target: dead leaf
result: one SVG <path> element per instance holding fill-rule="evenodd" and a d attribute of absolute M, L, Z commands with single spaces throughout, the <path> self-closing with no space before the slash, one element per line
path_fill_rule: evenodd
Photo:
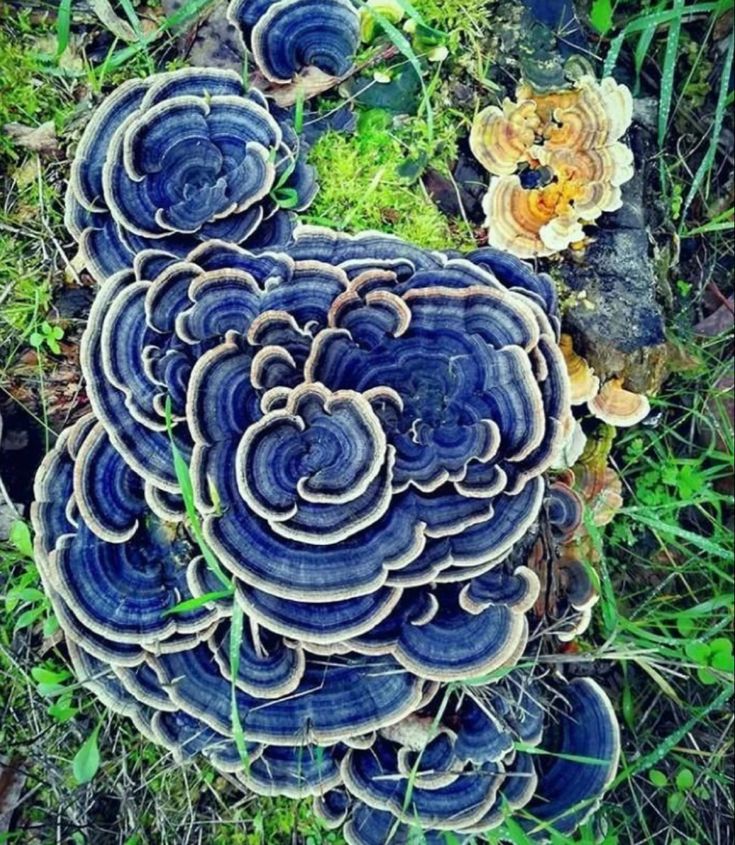
<path fill-rule="evenodd" d="M 86 71 L 86 67 L 82 44 L 82 37 L 71 33 L 66 51 L 58 59 L 58 65 L 60 69 L 76 73 Z M 54 57 L 58 46 L 56 34 L 51 34 L 33 40 L 33 53 Z"/>
<path fill-rule="evenodd" d="M 16 145 L 32 151 L 47 154 L 58 152 L 60 148 L 56 133 L 54 121 L 48 121 L 37 127 L 33 127 L 14 122 L 5 124 L 4 131 L 13 141 Z"/>
<path fill-rule="evenodd" d="M 21 190 L 31 184 L 35 183 L 38 179 L 40 168 L 40 163 L 37 156 L 32 156 L 24 159 L 23 163 L 12 171 L 12 176 L 16 184 Z M 37 213 L 37 206 L 32 206 L 26 209 L 21 205 L 14 216 L 18 222 L 22 222 Z M 31 211 L 30 215 L 25 212 Z"/>
<path fill-rule="evenodd" d="M 712 313 L 695 325 L 694 329 L 696 334 L 700 336 L 711 337 L 717 336 L 728 330 L 731 330 L 735 324 L 735 297 L 732 295 L 725 301 Z"/>
<path fill-rule="evenodd" d="M 313 66 L 305 68 L 290 84 L 278 85 L 267 80 L 258 72 L 252 75 L 250 82 L 265 94 L 273 99 L 280 107 L 287 108 L 292 106 L 303 96 L 304 100 L 308 100 L 333 88 L 342 82 L 345 77 L 336 77 L 328 74 Z"/>
<path fill-rule="evenodd" d="M 192 65 L 204 67 L 217 67 L 242 72 L 244 57 L 237 30 L 227 19 L 227 4 L 222 4 L 215 7 L 205 19 L 180 39 L 182 51 Z"/>
<path fill-rule="evenodd" d="M 109 0 L 90 0 L 90 4 L 93 10 L 105 28 L 118 38 L 128 43 L 138 41 L 138 36 L 130 24 L 126 21 L 121 19 L 115 12 Z"/>
<path fill-rule="evenodd" d="M 26 777 L 22 770 L 24 760 L 19 756 L 8 758 L 0 758 L 0 836 L 9 832 L 12 816 L 20 800 L 25 783 Z"/>

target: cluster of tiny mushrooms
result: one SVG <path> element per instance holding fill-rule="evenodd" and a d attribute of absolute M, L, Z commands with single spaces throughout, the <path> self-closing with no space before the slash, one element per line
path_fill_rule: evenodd
<path fill-rule="evenodd" d="M 569 641 L 587 626 L 597 593 L 579 551 L 585 488 L 599 492 L 609 480 L 604 463 L 577 464 L 586 439 L 571 407 L 582 404 L 610 425 L 631 424 L 647 412 L 647 403 L 612 380 L 603 386 L 561 330 L 554 282 L 515 256 L 545 256 L 584 238 L 582 225 L 620 204 L 620 187 L 632 174 L 632 157 L 621 138 L 630 120 L 630 93 L 613 81 L 583 77 L 568 91 L 538 96 L 522 85 L 517 100 L 480 112 L 472 131 L 472 150 L 492 175 L 486 201 L 490 246 L 467 253 L 429 251 L 376 231 L 351 235 L 297 223 L 318 187 L 289 115 L 227 70 L 191 68 L 124 83 L 97 108 L 78 146 L 69 181 L 66 221 L 83 265 L 99 284 L 80 352 L 90 411 L 62 434 L 37 475 L 33 516 L 38 564 L 81 682 L 180 759 L 199 754 L 258 793 L 314 798 L 315 812 L 353 845 L 407 844 L 418 827 L 427 845 L 460 841 L 501 825 L 510 813 L 534 840 L 573 830 L 592 812 L 617 768 L 620 736 L 607 696 L 591 678 L 566 679 L 538 658 L 548 578 L 556 579 L 557 638 Z M 264 78 L 287 85 L 308 71 L 338 77 L 350 68 L 361 30 L 358 12 L 348 0 L 233 0 L 228 11 Z M 278 191 L 298 199 L 283 209 Z"/>

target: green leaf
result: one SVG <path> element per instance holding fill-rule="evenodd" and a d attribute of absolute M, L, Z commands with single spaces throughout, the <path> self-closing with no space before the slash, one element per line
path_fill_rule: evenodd
<path fill-rule="evenodd" d="M 98 747 L 98 737 L 102 722 L 100 721 L 89 736 L 84 742 L 77 752 L 73 760 L 72 769 L 75 780 L 80 785 L 90 782 L 94 777 L 98 770 L 100 763 L 100 753 Z"/>
<path fill-rule="evenodd" d="M 297 134 L 301 134 L 303 130 L 304 120 L 304 114 L 305 96 L 303 88 L 299 88 L 297 97 L 294 108 L 294 128 Z"/>
<path fill-rule="evenodd" d="M 59 628 L 59 624 L 58 619 L 53 615 L 49 615 L 44 621 L 42 630 L 43 636 L 47 638 L 53 635 Z"/>
<path fill-rule="evenodd" d="M 11 524 L 9 532 L 9 540 L 15 549 L 28 559 L 33 559 L 33 543 L 29 526 L 24 520 L 17 520 Z"/>
<path fill-rule="evenodd" d="M 234 592 L 233 588 L 214 591 L 181 602 L 170 608 L 164 612 L 164 616 L 169 615 L 188 612 L 196 609 L 210 602 L 225 598 L 231 597 Z"/>
<path fill-rule="evenodd" d="M 194 493 L 188 466 L 176 445 L 173 435 L 173 420 L 171 400 L 169 395 L 166 400 L 164 413 L 166 428 L 171 448 L 175 472 L 180 488 L 186 511 L 193 534 L 209 569 L 218 579 L 225 589 L 231 589 L 232 585 L 222 569 L 216 557 L 206 542 L 202 533 L 201 522 L 195 506 Z"/>
<path fill-rule="evenodd" d="M 718 683 L 718 679 L 716 675 L 706 667 L 702 667 L 697 670 L 696 674 L 701 684 L 705 686 L 713 686 Z"/>
<path fill-rule="evenodd" d="M 295 208 L 299 203 L 299 197 L 297 191 L 292 188 L 283 187 L 275 190 L 272 194 L 273 199 L 279 207 L 286 210 Z"/>
<path fill-rule="evenodd" d="M 661 788 L 665 787 L 668 783 L 668 779 L 665 773 L 658 769 L 651 769 L 648 775 L 650 781 L 656 788 Z"/>
<path fill-rule="evenodd" d="M 721 653 L 727 653 L 732 654 L 733 650 L 733 643 L 728 637 L 717 637 L 708 642 L 709 650 L 714 654 Z"/>
<path fill-rule="evenodd" d="M 529 839 L 520 824 L 513 819 L 510 815 L 511 811 L 504 800 L 504 810 L 507 815 L 504 821 L 503 828 L 503 833 L 513 845 L 528 845 Z"/>
<path fill-rule="evenodd" d="M 682 808 L 685 802 L 685 796 L 678 792 L 670 793 L 667 798 L 667 809 L 672 813 L 678 813 Z"/>
<path fill-rule="evenodd" d="M 7 598 L 14 599 L 18 599 L 24 602 L 30 603 L 45 599 L 44 593 L 38 589 L 33 587 L 27 587 L 23 588 L 14 588 L 8 591 Z"/>
<path fill-rule="evenodd" d="M 57 47 L 56 58 L 58 60 L 68 47 L 70 38 L 71 20 L 72 0 L 60 0 L 57 13 L 57 24 L 56 28 L 57 38 Z"/>
<path fill-rule="evenodd" d="M 58 685 L 69 679 L 71 676 L 70 672 L 65 670 L 56 671 L 40 666 L 36 666 L 31 669 L 30 673 L 32 677 L 38 684 L 53 685 Z"/>
<path fill-rule="evenodd" d="M 676 623 L 679 633 L 684 637 L 688 637 L 695 631 L 695 623 L 691 616 L 687 612 L 682 612 L 676 618 Z"/>
<path fill-rule="evenodd" d="M 44 612 L 46 610 L 42 607 L 35 607 L 21 613 L 16 622 L 15 629 L 18 630 L 31 626 Z"/>
<path fill-rule="evenodd" d="M 56 722 L 63 723 L 69 721 L 76 716 L 79 712 L 77 708 L 70 704 L 68 700 L 64 699 L 53 703 L 47 708 L 47 712 Z"/>
<path fill-rule="evenodd" d="M 611 0 L 594 0 L 590 12 L 590 22 L 600 35 L 604 35 L 612 28 L 613 22 L 613 10 Z"/>
<path fill-rule="evenodd" d="M 659 148 L 662 148 L 668 126 L 674 83 L 674 77 L 679 49 L 679 44 L 681 29 L 681 13 L 685 6 L 684 0 L 673 0 L 673 11 L 679 15 L 672 20 L 669 29 L 663 65 L 660 88 L 658 124 L 658 140 Z"/>
<path fill-rule="evenodd" d="M 140 21 L 134 7 L 133 6 L 131 0 L 119 0 L 119 3 L 122 8 L 136 35 L 140 38 L 142 35 L 142 30 Z"/>
<path fill-rule="evenodd" d="M 230 640 L 229 657 L 231 681 L 231 720 L 234 742 L 247 774 L 250 766 L 249 756 L 237 701 L 237 692 L 236 679 L 239 672 L 240 660 L 240 652 L 243 636 L 244 614 L 241 606 L 236 600 L 233 604 L 230 633 Z"/>
<path fill-rule="evenodd" d="M 735 656 L 730 652 L 724 652 L 720 651 L 713 654 L 710 661 L 710 664 L 712 668 L 722 672 L 732 673 L 735 669 Z"/>
<path fill-rule="evenodd" d="M 708 645 L 702 642 L 696 641 L 691 642 L 687 642 L 684 647 L 684 650 L 687 657 L 695 663 L 705 666 L 709 664 L 710 650 Z"/>
<path fill-rule="evenodd" d="M 606 759 L 558 752 L 554 752 L 522 742 L 514 742 L 515 749 L 527 754 L 552 757 L 582 764 L 606 767 L 610 765 L 610 760 Z"/>
<path fill-rule="evenodd" d="M 683 768 L 677 773 L 676 780 L 676 785 L 679 790 L 683 792 L 689 791 L 694 786 L 694 776 L 691 770 L 687 768 Z"/>

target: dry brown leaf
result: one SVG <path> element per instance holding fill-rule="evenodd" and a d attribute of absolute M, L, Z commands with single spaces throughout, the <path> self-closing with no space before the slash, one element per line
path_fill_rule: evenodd
<path fill-rule="evenodd" d="M 287 108 L 293 105 L 302 97 L 306 101 L 333 88 L 341 82 L 344 77 L 336 77 L 325 73 L 316 67 L 311 66 L 304 69 L 294 81 L 285 85 L 277 85 L 265 79 L 261 74 L 256 72 L 251 78 L 251 83 L 265 94 L 273 99 L 280 107 Z"/>
<path fill-rule="evenodd" d="M 9 832 L 13 813 L 20 800 L 25 783 L 26 777 L 22 770 L 24 760 L 18 756 L 9 758 L 0 758 L 0 836 Z"/>
<path fill-rule="evenodd" d="M 714 337 L 728 330 L 732 330 L 735 320 L 735 297 L 731 296 L 724 302 L 712 313 L 695 325 L 695 331 L 697 335 L 708 337 Z"/>
<path fill-rule="evenodd" d="M 128 22 L 120 18 L 115 12 L 109 0 L 90 0 L 90 4 L 93 10 L 105 28 L 118 38 L 128 43 L 137 41 L 138 37 L 136 33 Z"/>
<path fill-rule="evenodd" d="M 27 126 L 23 124 L 14 122 L 5 124 L 4 131 L 13 141 L 15 145 L 42 154 L 49 154 L 57 152 L 60 148 L 56 133 L 54 121 L 48 121 L 37 127 Z"/>

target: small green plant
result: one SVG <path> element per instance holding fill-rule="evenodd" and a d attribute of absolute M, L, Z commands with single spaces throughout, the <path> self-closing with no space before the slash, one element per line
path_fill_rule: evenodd
<path fill-rule="evenodd" d="M 40 352 L 46 349 L 52 353 L 58 355 L 61 351 L 58 341 L 64 337 L 64 330 L 59 326 L 55 326 L 44 320 L 39 325 L 31 334 L 29 338 L 29 342 L 32 347 Z"/>
<path fill-rule="evenodd" d="M 691 793 L 695 793 L 699 797 L 707 799 L 709 791 L 704 787 L 695 788 L 695 777 L 691 768 L 683 766 L 678 769 L 672 783 L 667 774 L 659 769 L 651 769 L 649 773 L 649 780 L 653 786 L 666 793 L 666 806 L 669 813 L 676 814 L 681 811 Z"/>
<path fill-rule="evenodd" d="M 60 668 L 48 661 L 44 665 L 36 666 L 31 669 L 30 675 L 36 683 L 36 690 L 41 697 L 51 699 L 46 711 L 51 718 L 60 723 L 68 722 L 76 716 L 79 710 L 74 701 L 75 686 L 66 683 L 73 679 L 71 672 L 64 668 Z"/>
<path fill-rule="evenodd" d="M 54 633 L 58 626 L 49 601 L 39 585 L 39 575 L 34 562 L 32 541 L 30 529 L 27 523 L 20 519 L 11 524 L 9 535 L 9 549 L 0 559 L 7 578 L 12 578 L 12 584 L 5 594 L 5 612 L 15 631 L 27 628 L 42 620 L 44 637 Z"/>
<path fill-rule="evenodd" d="M 98 771 L 101 761 L 101 757 L 98 745 L 98 738 L 102 723 L 100 720 L 96 725 L 78 750 L 73 760 L 72 769 L 75 780 L 80 785 L 86 784 L 92 780 Z"/>
<path fill-rule="evenodd" d="M 727 637 L 717 637 L 708 642 L 697 641 L 687 642 L 685 646 L 686 655 L 697 665 L 697 676 L 701 684 L 709 686 L 719 683 L 723 680 L 728 681 L 735 670 L 735 660 L 733 654 L 733 644 L 731 639 Z"/>

